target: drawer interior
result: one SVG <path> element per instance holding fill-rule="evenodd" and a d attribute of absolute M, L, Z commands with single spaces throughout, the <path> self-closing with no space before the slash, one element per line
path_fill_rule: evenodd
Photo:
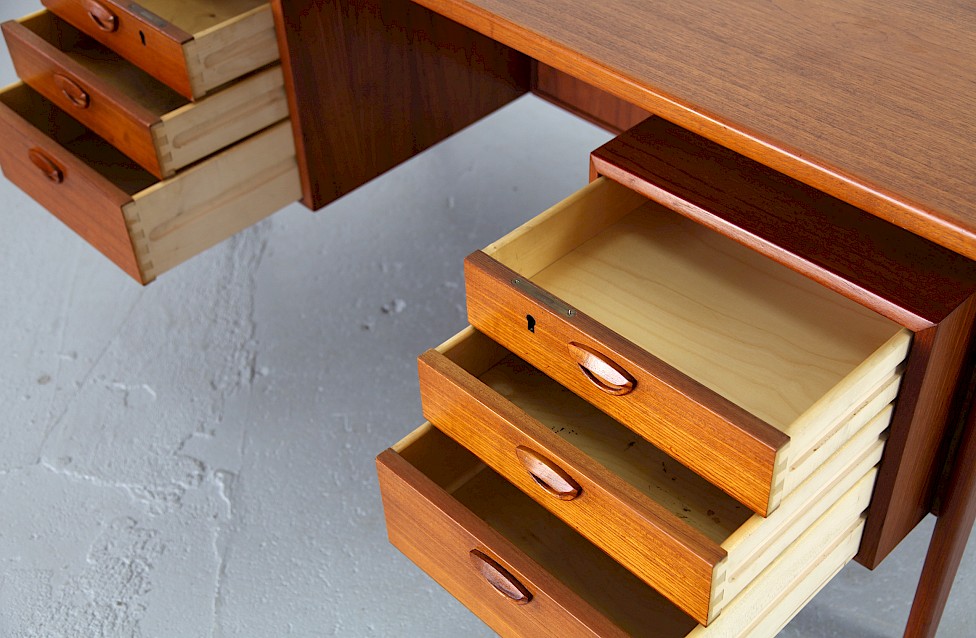
<path fill-rule="evenodd" d="M 640 635 L 650 627 L 658 628 L 661 636 L 684 636 L 698 624 L 551 514 L 542 508 L 481 462 L 474 455 L 434 428 L 425 427 L 395 447 L 398 453 L 490 526 L 502 534 L 533 560 L 629 634 Z"/>
<path fill-rule="evenodd" d="M 76 63 L 80 65 L 106 83 L 119 95 L 124 95 L 157 118 L 189 103 L 188 100 L 132 64 L 112 50 L 88 36 L 52 13 L 44 11 L 20 20 L 20 24 L 59 50 Z"/>
<path fill-rule="evenodd" d="M 490 402 L 493 395 L 521 409 L 539 425 L 593 459 L 676 519 L 704 536 L 727 555 L 717 567 L 712 577 L 710 610 L 713 617 L 792 542 L 880 461 L 899 380 L 893 379 L 866 400 L 845 423 L 833 440 L 823 443 L 811 457 L 817 468 L 767 518 L 754 513 L 717 487 L 480 332 L 469 328 L 438 348 L 438 352 L 484 384 L 491 392 L 477 394 L 479 402 Z M 533 429 L 531 424 L 522 425 L 530 438 L 543 442 L 547 439 Z M 556 506 L 547 493 L 533 491 L 535 498 L 545 505 Z M 865 492 L 859 511 L 866 509 L 871 490 Z M 478 429 L 477 421 L 468 427 Z"/>
<path fill-rule="evenodd" d="M 20 84 L 6 88 L 0 95 L 0 101 L 27 122 L 79 158 L 121 190 L 131 196 L 157 183 L 157 179 L 132 160 L 99 137 L 26 85 Z"/>
<path fill-rule="evenodd" d="M 269 3 L 268 0 L 140 0 L 141 7 L 192 35 L 196 35 Z"/>

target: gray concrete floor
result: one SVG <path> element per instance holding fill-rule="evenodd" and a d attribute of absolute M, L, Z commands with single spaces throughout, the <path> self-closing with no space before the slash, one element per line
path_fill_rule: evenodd
<path fill-rule="evenodd" d="M 296 204 L 141 288 L 6 181 L 0 181 L 2 275 L 0 279 L 0 403 L 4 417 L 0 433 L 0 637 L 408 636 L 446 637 L 490 635 L 490 631 L 387 543 L 373 464 L 374 456 L 421 422 L 414 357 L 465 326 L 461 259 L 586 183 L 588 153 L 608 135 L 530 96 L 512 105 L 315 215 Z M 929 520 L 874 574 L 852 564 L 783 632 L 791 637 L 900 636 L 930 528 Z M 940 636 L 976 636 L 976 568 L 970 555 L 956 586 Z M 5 0 L 0 8 L 4 20 L 33 11 L 36 0 Z M 11 83 L 15 76 L 5 55 L 0 60 L 0 79 Z"/>

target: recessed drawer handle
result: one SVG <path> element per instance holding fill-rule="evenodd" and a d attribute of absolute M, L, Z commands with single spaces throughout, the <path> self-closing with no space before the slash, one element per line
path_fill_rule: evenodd
<path fill-rule="evenodd" d="M 571 341 L 568 346 L 570 352 L 577 362 L 581 370 L 591 382 L 605 392 L 615 395 L 623 395 L 632 391 L 636 383 L 632 376 L 610 359 L 588 347 Z"/>
<path fill-rule="evenodd" d="M 86 8 L 89 16 L 99 29 L 106 32 L 113 32 L 117 30 L 118 26 L 118 18 L 114 13 L 102 4 L 94 0 L 88 0 L 86 3 Z"/>
<path fill-rule="evenodd" d="M 532 596 L 525 587 L 510 573 L 494 560 L 479 550 L 471 550 L 469 555 L 473 564 L 490 585 L 500 593 L 517 604 L 522 605 L 531 601 Z"/>
<path fill-rule="evenodd" d="M 70 78 L 61 74 L 54 74 L 54 82 L 57 87 L 69 102 L 81 109 L 86 109 L 90 104 L 90 96 L 83 88 Z"/>
<path fill-rule="evenodd" d="M 582 490 L 579 484 L 570 477 L 565 471 L 552 461 L 524 446 L 517 446 L 516 454 L 522 464 L 535 481 L 546 491 L 552 495 L 562 500 L 571 500 L 579 496 Z"/>
<path fill-rule="evenodd" d="M 29 150 L 28 154 L 31 161 L 34 165 L 44 173 L 48 180 L 59 185 L 64 179 L 64 173 L 62 168 L 42 150 L 36 148 Z"/>

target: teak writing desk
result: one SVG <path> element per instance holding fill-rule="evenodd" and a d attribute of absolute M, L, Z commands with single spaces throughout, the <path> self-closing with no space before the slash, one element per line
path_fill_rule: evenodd
<path fill-rule="evenodd" d="M 976 314 L 976 184 L 969 170 L 976 130 L 976 23 L 965 3 L 778 2 L 774 3 L 482 1 L 169 0 L 42 0 L 50 10 L 3 25 L 22 80 L 0 94 L 0 124 L 15 134 L 0 155 L 7 175 L 142 283 L 300 196 L 316 210 L 529 90 L 621 134 L 591 155 L 593 184 L 465 261 L 471 327 L 419 359 L 424 411 L 430 421 L 377 459 L 391 539 L 437 578 L 464 572 L 450 588 L 502 634 L 542 630 L 619 635 L 622 623 L 647 612 L 644 592 L 672 612 L 674 635 L 748 635 L 741 598 L 762 599 L 757 583 L 809 570 L 795 585 L 815 591 L 851 556 L 873 568 L 931 511 L 939 516 L 905 635 L 933 636 L 976 513 L 973 325 Z M 512 516 L 534 526 L 529 535 L 566 543 L 597 568 L 576 584 L 545 566 L 545 542 L 535 563 L 484 521 L 518 535 Z M 659 462 L 667 474 L 708 513 L 693 525 L 620 477 L 644 477 Z M 771 608 L 758 634 L 776 631 L 804 601 L 788 577 L 778 593 L 801 599 Z M 595 427 L 590 441 L 571 446 L 541 425 L 550 418 Z M 700 323 L 722 337 L 707 348 L 717 362 L 700 366 L 702 336 L 690 330 L 703 310 L 722 318 Z M 642 296 L 641 287 L 683 281 L 675 306 L 657 307 L 658 295 Z M 456 556 L 415 547 L 417 516 Z M 177 137 L 195 124 L 206 132 L 206 144 L 179 158 Z M 680 348 L 659 353 L 650 326 L 656 311 Z M 797 375 L 797 388 L 778 392 L 774 381 L 807 369 L 825 373 L 822 383 Z M 626 591 L 611 614 L 583 594 Z M 720 358 L 742 367 L 742 383 L 723 381 Z M 760 350 L 791 362 L 746 368 Z M 680 322 L 669 319 L 687 296 L 699 306 Z M 722 330 L 737 319 L 758 334 L 741 354 L 748 330 Z M 615 441 L 634 453 L 600 456 Z M 852 368 L 829 361 L 835 346 Z M 813 406 L 793 414 L 799 394 Z M 814 326 L 804 313 L 838 325 Z"/>
<path fill-rule="evenodd" d="M 564 2 L 560 0 L 421 0 L 417 2 L 312 2 L 308 0 L 275 0 L 274 5 L 292 102 L 305 204 L 317 208 L 528 90 L 619 132 L 654 114 L 970 260 L 976 258 L 976 184 L 970 169 L 976 135 L 976 39 L 972 11 L 963 3 L 781 2 L 769 3 L 655 2 Z M 972 383 L 972 355 L 967 355 L 973 323 L 971 264 L 965 264 L 955 305 L 934 321 L 918 312 L 912 319 L 917 349 L 921 344 L 942 371 L 932 383 L 957 389 L 916 405 L 916 420 L 895 418 L 857 559 L 867 566 L 877 565 L 929 510 L 940 515 L 905 635 L 933 636 L 976 512 L 976 493 L 970 463 L 976 455 L 974 416 L 962 417 Z M 797 259 L 760 230 L 734 231 L 735 222 L 710 221 L 741 241 L 804 272 L 803 253 L 815 252 L 816 236 L 800 237 Z M 607 155 L 594 157 L 594 174 L 608 174 Z M 862 292 L 848 293 L 869 306 L 877 306 L 875 298 Z M 865 230 L 863 250 L 871 251 L 872 230 Z"/>

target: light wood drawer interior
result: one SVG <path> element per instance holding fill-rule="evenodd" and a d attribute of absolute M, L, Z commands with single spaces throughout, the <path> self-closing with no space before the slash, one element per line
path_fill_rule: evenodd
<path fill-rule="evenodd" d="M 0 151 L 0 162 L 7 177 L 138 280 L 146 284 L 161 273 L 298 199 L 301 193 L 291 127 L 287 121 L 271 127 L 169 179 L 160 181 L 24 84 L 16 84 L 0 93 L 0 121 L 6 141 Z"/>
<path fill-rule="evenodd" d="M 808 527 L 879 462 L 898 384 L 895 378 L 862 405 L 842 428 L 841 440 L 825 445 L 832 452 L 817 461 L 818 469 L 767 518 L 759 516 L 610 417 L 470 327 L 435 350 L 422 354 L 419 365 L 421 394 L 425 417 L 534 499 L 703 624 L 715 619 L 727 604 Z"/>
<path fill-rule="evenodd" d="M 774 635 L 855 553 L 863 526 L 862 505 L 874 479 L 874 470 L 863 477 L 728 605 L 725 613 L 707 627 L 701 626 L 483 464 L 478 459 L 431 426 L 426 424 L 377 459 L 390 541 L 503 636 L 546 635 L 585 636 L 652 635 L 659 636 L 737 636 L 755 638 Z M 495 590 L 469 556 L 474 549 L 493 560 L 531 599 L 516 602 Z"/>
<path fill-rule="evenodd" d="M 824 445 L 865 401 L 898 376 L 911 342 L 911 332 L 806 278 L 615 183 L 601 178 L 466 261 L 468 315 L 473 325 L 628 426 L 759 513 L 770 512 L 817 467 Z"/>
<path fill-rule="evenodd" d="M 47 11 L 43 11 L 2 26 L 18 75 L 29 85 L 159 178 L 172 176 L 177 171 L 287 117 L 288 109 L 281 66 L 275 66 L 242 79 L 195 103 L 179 95 L 114 52 Z"/>
<path fill-rule="evenodd" d="M 230 81 L 277 60 L 279 53 L 270 5 L 266 0 L 141 0 L 137 3 L 114 0 L 43 0 L 43 4 L 63 18 L 128 59 L 185 97 L 196 99 Z"/>

